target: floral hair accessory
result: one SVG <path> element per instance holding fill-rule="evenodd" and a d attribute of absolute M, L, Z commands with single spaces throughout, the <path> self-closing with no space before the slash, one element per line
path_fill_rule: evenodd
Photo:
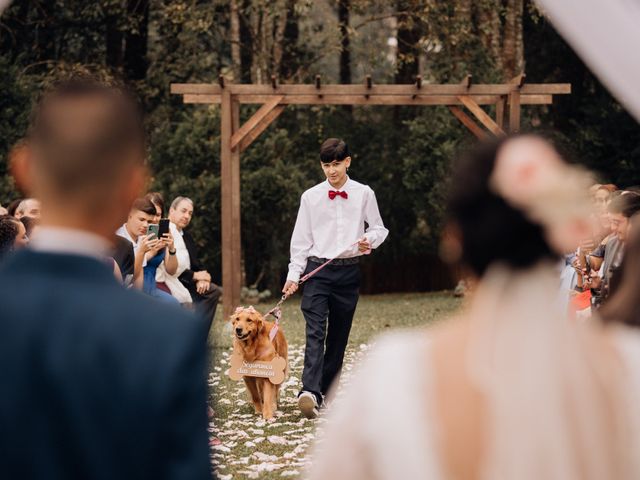
<path fill-rule="evenodd" d="M 541 225 L 545 230 L 547 241 L 559 253 L 564 253 L 574 250 L 582 240 L 591 234 L 589 188 L 594 182 L 592 175 L 585 169 L 565 163 L 553 147 L 543 139 L 532 136 L 524 136 L 506 142 L 499 150 L 490 183 L 492 189 L 514 207 L 522 210 L 529 219 Z"/>

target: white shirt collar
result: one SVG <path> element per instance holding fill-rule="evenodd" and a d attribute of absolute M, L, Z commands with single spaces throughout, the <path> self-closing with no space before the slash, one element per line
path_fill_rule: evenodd
<path fill-rule="evenodd" d="M 349 176 L 347 174 L 347 179 L 343 186 L 338 190 L 341 191 L 346 191 L 348 188 L 350 181 L 351 181 Z M 325 182 L 326 185 L 328 189 L 332 190 L 336 190 L 335 187 L 332 186 L 328 179 Z"/>
<path fill-rule="evenodd" d="M 36 251 L 64 254 L 71 254 L 87 256 L 102 259 L 111 255 L 112 246 L 106 238 L 83 230 L 67 228 L 41 226 L 35 233 L 29 244 L 29 248 Z"/>

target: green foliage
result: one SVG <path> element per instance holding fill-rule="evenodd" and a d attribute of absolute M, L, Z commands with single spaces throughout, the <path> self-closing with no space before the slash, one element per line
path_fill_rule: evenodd
<path fill-rule="evenodd" d="M 216 106 L 186 105 L 168 90 L 171 82 L 212 82 L 220 72 L 230 77 L 238 71 L 246 81 L 259 70 L 263 78 L 278 43 L 274 36 L 264 39 L 266 27 L 273 28 L 287 14 L 281 49 L 280 81 L 311 82 L 316 74 L 321 74 L 323 83 L 337 82 L 341 42 L 335 2 L 300 0 L 273 1 L 239 0 L 242 67 L 233 66 L 230 36 L 231 13 L 229 0 L 143 0 L 134 3 L 121 0 L 15 0 L 3 15 L 0 36 L 0 200 L 4 205 L 18 195 L 8 174 L 9 147 L 25 135 L 32 101 L 51 78 L 80 67 L 120 75 L 137 89 L 147 113 L 150 147 L 149 165 L 153 176 L 151 188 L 163 192 L 168 202 L 177 195 L 191 196 L 197 206 L 192 226 L 208 269 L 220 280 L 220 139 L 219 110 Z M 389 265 L 404 258 L 424 258 L 435 253 L 441 227 L 450 160 L 472 136 L 444 107 L 289 107 L 242 156 L 242 243 L 246 284 L 277 291 L 287 268 L 289 241 L 302 191 L 323 180 L 316 151 L 326 137 L 344 137 L 353 151 L 352 177 L 375 188 L 383 219 L 392 233 L 382 249 L 369 261 Z M 419 68 L 426 82 L 458 82 L 469 72 L 476 83 L 502 81 L 501 59 L 483 46 L 482 37 L 497 33 L 476 17 L 496 2 L 492 0 L 473 2 L 436 2 L 421 0 L 371 1 L 353 1 L 349 31 L 353 82 L 359 82 L 365 74 L 372 74 L 375 83 L 391 83 L 395 77 L 410 81 Z M 600 171 L 604 179 L 627 185 L 640 183 L 640 133 L 636 123 L 623 110 L 528 1 L 523 20 L 527 82 L 572 82 L 573 95 L 559 97 L 552 107 L 527 107 L 523 112 L 522 125 L 554 128 L 554 134 L 576 160 Z M 400 29 L 414 43 L 394 45 L 389 41 Z M 243 121 L 256 109 L 242 106 Z M 472 11 L 463 11 L 457 6 L 472 3 Z M 504 21 L 504 11 L 498 11 L 499 23 Z"/>

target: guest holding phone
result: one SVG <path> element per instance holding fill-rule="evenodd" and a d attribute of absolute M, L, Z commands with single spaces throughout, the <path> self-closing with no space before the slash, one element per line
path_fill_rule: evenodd
<path fill-rule="evenodd" d="M 177 267 L 177 260 L 175 256 L 175 248 L 173 244 L 173 238 L 169 232 L 158 239 L 157 233 L 152 233 L 154 229 L 158 229 L 158 223 L 162 214 L 148 197 L 135 200 L 127 221 L 116 233 L 129 240 L 134 246 L 135 259 L 134 272 L 134 285 L 149 295 L 170 303 L 179 303 L 170 295 L 156 288 L 155 277 L 157 268 L 162 262 L 167 271 L 175 271 Z"/>
<path fill-rule="evenodd" d="M 173 237 L 169 230 L 169 223 L 168 219 L 163 219 L 164 205 L 164 201 L 161 194 L 157 192 L 151 192 L 144 197 L 151 202 L 154 208 L 154 215 L 152 221 L 148 228 L 148 233 L 155 236 L 157 243 L 147 254 L 147 261 L 146 265 L 143 269 L 143 290 L 148 294 L 154 297 L 170 303 L 179 304 L 178 300 L 168 293 L 162 290 L 157 287 L 156 279 L 158 267 L 162 264 L 167 272 L 171 274 L 176 273 L 178 266 L 178 261 L 176 255 L 176 250 Z"/>

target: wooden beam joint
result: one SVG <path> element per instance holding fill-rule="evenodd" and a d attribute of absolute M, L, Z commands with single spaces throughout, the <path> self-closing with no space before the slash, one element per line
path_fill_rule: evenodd
<path fill-rule="evenodd" d="M 238 130 L 234 132 L 231 138 L 231 150 L 235 149 L 251 131 L 255 129 L 269 114 L 273 110 L 277 107 L 284 97 L 281 95 L 275 97 L 264 104 L 255 112 L 253 116 L 242 125 Z"/>

